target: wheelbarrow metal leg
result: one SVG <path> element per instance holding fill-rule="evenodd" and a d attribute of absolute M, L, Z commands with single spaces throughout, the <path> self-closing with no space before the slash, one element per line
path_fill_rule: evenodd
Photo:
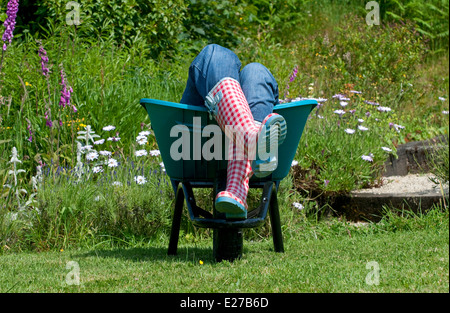
<path fill-rule="evenodd" d="M 282 235 L 280 217 L 278 204 L 277 193 L 277 188 L 273 187 L 270 199 L 270 207 L 269 211 L 271 224 L 272 232 L 274 247 L 275 252 L 284 252 L 283 238 Z"/>
<path fill-rule="evenodd" d="M 183 205 L 184 205 L 184 194 L 183 190 L 180 186 L 176 191 L 175 206 L 173 218 L 170 238 L 168 250 L 168 255 L 176 255 L 177 253 L 177 248 L 181 221 Z"/>

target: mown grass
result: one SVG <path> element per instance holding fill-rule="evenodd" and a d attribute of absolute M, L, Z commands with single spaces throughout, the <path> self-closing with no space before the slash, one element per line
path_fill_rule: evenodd
<path fill-rule="evenodd" d="M 275 253 L 270 238 L 254 241 L 244 240 L 244 257 L 231 263 L 226 261 L 217 264 L 212 257 L 212 243 L 210 238 L 190 242 L 182 236 L 177 256 L 167 256 L 167 237 L 148 242 L 142 241 L 119 247 L 112 245 L 110 241 L 88 248 L 32 253 L 28 252 L 6 254 L 1 257 L 0 270 L 0 292 L 172 292 L 205 293 L 230 292 L 256 293 L 335 292 L 449 292 L 449 247 L 448 212 L 436 208 L 427 215 L 416 215 L 408 213 L 404 216 L 390 216 L 378 224 L 357 225 L 335 219 L 317 223 L 310 220 L 299 223 L 286 232 L 284 253 Z M 79 285 L 72 284 L 72 280 L 73 260 L 79 265 Z M 379 281 L 373 274 L 378 267 Z"/>

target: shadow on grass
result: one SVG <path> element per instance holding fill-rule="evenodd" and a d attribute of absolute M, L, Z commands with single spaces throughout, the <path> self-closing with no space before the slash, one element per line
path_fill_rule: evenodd
<path fill-rule="evenodd" d="M 84 253 L 75 256 L 80 257 L 113 258 L 137 262 L 171 262 L 194 263 L 198 263 L 200 260 L 205 263 L 216 263 L 213 255 L 212 248 L 207 247 L 203 248 L 192 246 L 180 246 L 178 248 L 177 255 L 167 255 L 167 247 L 139 247 L 125 248 L 103 249 L 97 249 Z"/>

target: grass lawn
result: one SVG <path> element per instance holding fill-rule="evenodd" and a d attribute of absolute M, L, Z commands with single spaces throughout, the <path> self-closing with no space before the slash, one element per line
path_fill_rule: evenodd
<path fill-rule="evenodd" d="M 299 233 L 298 239 L 290 232 L 285 241 L 285 253 L 274 253 L 271 238 L 251 242 L 244 240 L 244 254 L 242 259 L 234 262 L 215 263 L 212 256 L 212 239 L 202 239 L 194 243 L 180 243 L 177 256 L 167 256 L 166 242 L 154 243 L 125 248 L 96 248 L 65 251 L 8 253 L 0 256 L 0 292 L 44 292 L 68 292 L 161 292 L 165 293 L 176 292 L 210 293 L 227 292 L 254 293 L 291 293 L 316 292 L 320 293 L 359 292 L 449 292 L 449 233 L 448 222 L 444 222 L 444 227 L 425 227 L 419 223 L 394 231 L 386 231 L 373 224 L 349 228 L 347 234 L 328 235 L 323 239 L 307 238 Z M 79 272 L 79 285 L 71 284 L 76 276 L 70 274 Z M 305 231 L 316 232 L 311 229 Z"/>

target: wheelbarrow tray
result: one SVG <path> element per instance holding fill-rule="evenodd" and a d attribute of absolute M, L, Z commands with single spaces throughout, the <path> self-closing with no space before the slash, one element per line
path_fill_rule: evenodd
<path fill-rule="evenodd" d="M 154 131 L 155 135 L 167 175 L 172 179 L 180 181 L 190 181 L 213 182 L 218 173 L 226 173 L 227 161 L 225 157 L 225 136 L 222 131 L 221 144 L 222 158 L 218 160 L 206 160 L 202 157 L 198 160 L 194 160 L 194 155 L 192 144 L 195 135 L 201 142 L 201 148 L 211 138 L 202 136 L 205 126 L 213 124 L 217 125 L 216 121 L 211 118 L 206 107 L 183 104 L 153 99 L 143 98 L 140 102 L 146 109 L 151 121 L 151 126 Z M 311 111 L 318 103 L 314 100 L 303 100 L 289 103 L 276 105 L 273 111 L 283 116 L 287 124 L 287 136 L 283 144 L 279 146 L 278 155 L 279 159 L 278 166 L 271 176 L 260 179 L 255 176 L 251 177 L 251 182 L 281 181 L 288 173 L 308 117 Z M 191 147 L 188 159 L 174 160 L 171 156 L 171 147 L 179 137 L 170 135 L 173 128 L 181 125 L 186 126 L 190 132 Z M 202 123 L 194 126 L 194 118 Z"/>

